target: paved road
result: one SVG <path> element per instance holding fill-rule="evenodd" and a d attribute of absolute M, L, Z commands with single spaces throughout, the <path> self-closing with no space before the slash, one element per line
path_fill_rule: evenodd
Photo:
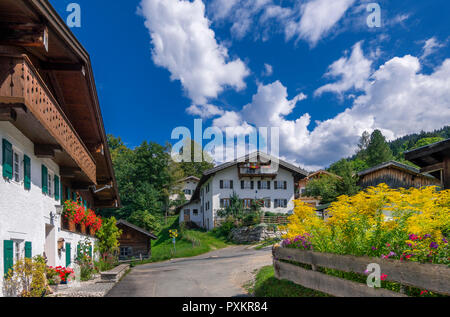
<path fill-rule="evenodd" d="M 144 265 L 136 267 L 118 284 L 109 292 L 108 297 L 235 297 L 247 295 L 242 286 L 252 279 L 254 270 L 272 264 L 271 247 L 259 250 L 244 246 L 234 246 L 195 257 L 183 259 L 176 259 L 172 261 Z"/>

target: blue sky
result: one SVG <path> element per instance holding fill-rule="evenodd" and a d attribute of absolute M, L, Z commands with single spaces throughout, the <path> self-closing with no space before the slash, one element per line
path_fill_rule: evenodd
<path fill-rule="evenodd" d="M 359 136 L 365 130 L 381 129 L 390 140 L 419 130 L 432 130 L 450 123 L 450 18 L 450 3 L 444 0 L 428 1 L 298 0 L 213 0 L 209 1 L 153 0 L 133 1 L 77 0 L 81 7 L 81 27 L 71 29 L 90 53 L 107 133 L 120 136 L 131 148 L 146 140 L 162 143 L 170 140 L 174 127 L 185 126 L 193 130 L 194 118 L 203 117 L 205 127 L 214 126 L 222 129 L 235 126 L 238 133 L 246 133 L 249 126 L 280 127 L 280 155 L 311 170 L 326 166 L 339 159 L 353 154 Z M 367 24 L 367 4 L 375 2 L 381 7 L 381 27 L 369 28 Z M 73 1 L 49 0 L 65 20 L 67 16 L 66 6 Z"/>

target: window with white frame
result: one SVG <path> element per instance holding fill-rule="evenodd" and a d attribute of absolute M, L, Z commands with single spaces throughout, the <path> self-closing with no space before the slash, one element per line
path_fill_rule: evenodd
<path fill-rule="evenodd" d="M 274 202 L 275 208 L 287 208 L 287 203 L 289 202 L 285 199 L 275 199 Z"/>
<path fill-rule="evenodd" d="M 264 201 L 264 207 L 267 208 L 271 208 L 271 199 L 269 198 L 265 198 Z"/>
<path fill-rule="evenodd" d="M 274 184 L 275 189 L 277 189 L 286 190 L 287 188 L 287 182 L 285 181 L 275 181 Z"/>
<path fill-rule="evenodd" d="M 267 189 L 265 190 L 269 189 L 270 190 L 271 185 L 270 187 L 271 182 L 269 181 L 261 181 L 260 184 L 260 188 L 258 189 Z"/>
<path fill-rule="evenodd" d="M 241 181 L 241 189 L 254 189 L 254 182 L 252 181 Z"/>
<path fill-rule="evenodd" d="M 21 154 L 14 149 L 13 152 L 13 180 L 16 182 L 20 182 L 21 180 L 21 174 L 22 166 L 21 159 Z"/>
<path fill-rule="evenodd" d="M 233 181 L 231 180 L 220 180 L 220 188 L 223 189 L 233 189 Z"/>

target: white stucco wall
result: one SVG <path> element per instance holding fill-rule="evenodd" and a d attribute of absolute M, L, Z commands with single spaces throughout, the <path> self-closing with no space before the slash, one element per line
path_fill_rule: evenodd
<path fill-rule="evenodd" d="M 56 250 L 58 238 L 63 238 L 72 245 L 72 262 L 76 255 L 76 249 L 78 242 L 85 239 L 83 235 L 62 231 L 60 225 L 60 216 L 56 216 L 52 221 L 50 214 L 56 215 L 56 206 L 62 203 L 42 193 L 41 167 L 43 163 L 52 174 L 59 175 L 59 166 L 50 159 L 40 159 L 34 156 L 34 144 L 11 124 L 7 122 L 0 122 L 0 144 L 2 139 L 9 141 L 17 151 L 31 158 L 31 189 L 25 191 L 23 181 L 19 183 L 2 178 L 2 146 L 0 145 L 0 283 L 2 282 L 4 270 L 4 261 L 3 254 L 4 240 L 12 240 L 20 242 L 20 254 L 24 258 L 24 242 L 32 242 L 32 256 L 41 255 L 45 252 L 46 236 L 46 227 L 54 226 L 51 238 L 53 246 L 47 256 L 52 262 L 48 265 L 65 266 L 66 262 L 66 257 L 63 251 L 60 256 Z M 91 243 L 95 240 L 90 237 Z"/>
<path fill-rule="evenodd" d="M 187 201 L 191 200 L 193 194 L 199 182 L 192 179 L 179 183 L 177 188 L 182 191 L 189 190 L 191 191 L 191 194 L 186 194 L 185 192 L 185 197 Z M 179 197 L 179 195 L 178 194 L 174 194 L 169 197 L 170 200 L 173 201 L 177 200 Z"/>
<path fill-rule="evenodd" d="M 291 172 L 281 167 L 279 168 L 275 179 L 267 178 L 253 177 L 254 189 L 241 189 L 241 180 L 250 181 L 250 178 L 239 178 L 238 169 L 237 164 L 218 172 L 205 183 L 200 190 L 205 194 L 200 194 L 200 203 L 190 204 L 183 208 L 180 214 L 180 222 L 183 222 L 183 209 L 190 209 L 192 218 L 192 209 L 199 205 L 201 211 L 203 205 L 205 223 L 204 228 L 209 229 L 214 229 L 214 222 L 217 213 L 220 209 L 220 200 L 230 198 L 234 190 L 241 199 L 271 199 L 271 208 L 262 207 L 262 211 L 284 214 L 293 212 L 295 192 L 294 178 Z M 220 189 L 220 180 L 227 181 L 233 180 L 233 189 Z M 275 208 L 275 199 L 284 199 L 288 201 L 287 208 Z M 258 181 L 271 181 L 270 189 L 258 189 Z M 274 181 L 282 182 L 287 181 L 287 189 L 275 189 Z M 210 189 L 209 193 L 206 193 L 206 188 L 209 183 Z M 207 202 L 210 202 L 210 209 L 206 210 Z M 203 218 L 200 211 L 199 217 Z"/>
<path fill-rule="evenodd" d="M 271 208 L 262 207 L 262 211 L 269 212 L 284 214 L 292 212 L 294 208 L 294 178 L 291 172 L 281 167 L 279 168 L 277 176 L 275 179 L 267 178 L 262 178 L 256 177 L 252 179 L 248 178 L 239 178 L 237 165 L 223 170 L 218 172 L 217 172 L 213 178 L 213 200 L 214 216 L 220 208 L 220 200 L 229 198 L 233 193 L 234 190 L 241 199 L 271 199 Z M 286 199 L 288 202 L 287 208 L 275 208 L 274 199 Z M 228 181 L 233 179 L 233 189 L 220 189 L 220 180 Z M 254 180 L 254 189 L 241 189 L 241 180 L 248 181 Z M 258 189 L 258 181 L 271 181 L 270 189 Z M 275 189 L 274 181 L 282 182 L 287 181 L 287 189 Z"/>

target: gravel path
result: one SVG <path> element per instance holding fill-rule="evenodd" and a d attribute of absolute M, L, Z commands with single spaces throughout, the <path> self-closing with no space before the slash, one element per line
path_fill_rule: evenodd
<path fill-rule="evenodd" d="M 115 285 L 115 283 L 98 283 L 100 280 L 100 276 L 95 279 L 90 281 L 85 282 L 81 282 L 78 286 L 76 285 L 71 285 L 66 289 L 61 289 L 56 293 L 49 296 L 50 297 L 85 297 L 83 298 L 92 297 L 104 297 Z"/>

